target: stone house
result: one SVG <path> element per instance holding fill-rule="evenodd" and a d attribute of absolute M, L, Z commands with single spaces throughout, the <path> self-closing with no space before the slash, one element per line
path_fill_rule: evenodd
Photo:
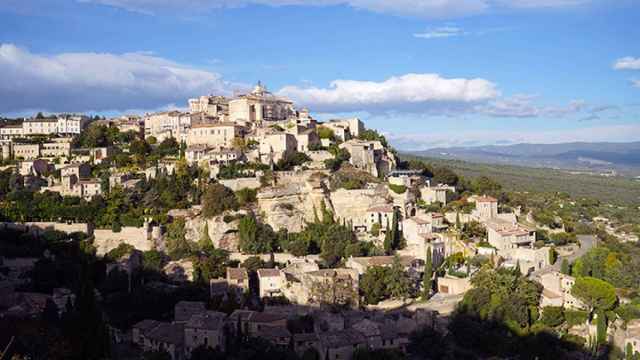
<path fill-rule="evenodd" d="M 145 340 L 143 348 L 146 351 L 166 351 L 170 356 L 172 360 L 181 360 L 185 358 L 184 353 L 184 324 L 180 323 L 170 323 L 160 322 L 157 326 L 147 332 L 145 336 Z"/>
<path fill-rule="evenodd" d="M 497 218 L 493 218 L 484 222 L 488 236 L 488 242 L 499 251 L 504 250 L 520 248 L 531 248 L 535 241 L 535 230 L 529 228 L 516 222 L 512 222 Z"/>
<path fill-rule="evenodd" d="M 327 305 L 345 305 L 353 307 L 357 307 L 359 303 L 358 288 L 359 290 L 359 275 L 356 269 L 338 268 L 336 269 L 323 269 L 316 271 L 305 273 L 302 278 L 302 286 L 305 288 L 308 295 L 308 305 L 320 306 Z"/>
<path fill-rule="evenodd" d="M 241 294 L 245 292 L 249 291 L 249 276 L 247 270 L 244 268 L 235 268 L 227 267 L 226 272 L 226 280 L 230 290 L 235 291 Z"/>
<path fill-rule="evenodd" d="M 256 139 L 259 143 L 258 149 L 260 161 L 265 164 L 275 163 L 289 154 L 294 153 L 298 147 L 296 139 L 294 135 L 282 132 L 271 131 Z"/>
<path fill-rule="evenodd" d="M 63 157 L 71 155 L 71 138 L 57 138 L 50 141 L 42 143 L 40 152 L 43 157 Z"/>
<path fill-rule="evenodd" d="M 192 315 L 190 319 L 184 324 L 184 333 L 185 353 L 187 356 L 197 347 L 202 346 L 225 351 L 225 322 L 226 314 L 220 312 L 208 311 L 203 313 Z"/>
<path fill-rule="evenodd" d="M 359 275 L 363 275 L 369 268 L 374 266 L 391 267 L 394 261 L 395 256 L 375 256 L 371 257 L 349 257 L 345 263 L 345 267 L 356 270 Z M 424 266 L 424 263 L 412 256 L 408 256 L 399 256 L 400 262 L 406 272 L 410 269 L 417 270 Z"/>
<path fill-rule="evenodd" d="M 543 291 L 541 297 L 540 306 L 562 306 L 569 309 L 584 309 L 585 307 L 583 303 L 578 299 L 571 295 L 571 289 L 575 282 L 575 278 L 571 276 L 555 271 L 549 271 L 538 275 L 536 280 L 543 286 Z"/>
<path fill-rule="evenodd" d="M 188 131 L 186 142 L 189 146 L 197 144 L 202 144 L 207 145 L 213 148 L 231 148 L 236 137 L 243 137 L 243 129 L 242 127 L 230 122 L 225 122 L 227 123 L 197 124 L 192 126 Z"/>
<path fill-rule="evenodd" d="M 432 204 L 436 202 L 440 202 L 443 206 L 447 204 L 447 191 L 455 192 L 455 187 L 446 185 L 438 185 L 433 187 L 429 186 L 424 186 L 420 188 L 420 194 L 423 201 L 427 204 Z"/>
<path fill-rule="evenodd" d="M 264 326 L 257 331 L 255 335 L 268 341 L 275 345 L 279 346 L 283 348 L 287 348 L 291 345 L 292 335 L 286 327 L 278 326 Z"/>
<path fill-rule="evenodd" d="M 498 213 L 498 202 L 495 198 L 488 196 L 479 196 L 474 198 L 475 202 L 475 208 L 472 212 L 472 216 L 476 217 L 480 222 L 492 219 L 497 217 Z"/>
<path fill-rule="evenodd" d="M 367 341 L 366 337 L 356 330 L 348 329 L 334 332 L 327 332 L 318 334 L 320 344 L 319 347 L 319 351 L 321 359 L 350 360 L 352 357 L 355 350 L 359 348 L 367 348 Z"/>
<path fill-rule="evenodd" d="M 27 160 L 36 159 L 40 157 L 40 144 L 20 144 L 16 143 L 12 145 L 13 155 L 15 159 L 22 159 Z"/>
<path fill-rule="evenodd" d="M 74 163 L 63 167 L 60 169 L 61 177 L 71 176 L 74 175 L 78 179 L 89 178 L 91 171 L 91 166 L 85 163 Z"/>
<path fill-rule="evenodd" d="M 132 330 L 132 342 L 140 346 L 140 347 L 144 347 L 147 341 L 147 336 L 149 332 L 157 327 L 161 323 L 155 320 L 149 319 L 145 319 L 133 325 Z"/>
<path fill-rule="evenodd" d="M 393 218 L 394 209 L 393 205 L 389 204 L 383 204 L 379 205 L 373 206 L 367 209 L 362 222 L 358 225 L 354 225 L 355 231 L 366 232 L 370 232 L 374 224 L 379 224 L 382 232 L 384 232 L 387 230 L 387 226 L 391 227 Z"/>
<path fill-rule="evenodd" d="M 183 323 L 189 321 L 193 315 L 201 314 L 206 312 L 206 308 L 204 302 L 196 301 L 179 301 L 174 307 L 174 318 L 175 322 L 181 322 Z"/>
<path fill-rule="evenodd" d="M 258 269 L 257 272 L 259 284 L 259 294 L 261 298 L 268 297 L 278 296 L 283 294 L 283 289 L 286 283 L 286 279 L 284 273 L 278 269 Z"/>
<path fill-rule="evenodd" d="M 443 276 L 445 277 L 438 277 L 437 282 L 438 292 L 444 294 L 453 295 L 457 295 L 466 293 L 471 287 L 470 278 L 460 278 L 448 275 Z"/>

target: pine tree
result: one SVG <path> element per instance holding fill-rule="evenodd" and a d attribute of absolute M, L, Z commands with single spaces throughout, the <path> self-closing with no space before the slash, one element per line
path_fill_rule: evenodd
<path fill-rule="evenodd" d="M 431 248 L 428 248 L 426 256 L 425 268 L 423 278 L 423 299 L 428 299 L 430 295 L 432 288 L 433 266 L 432 257 L 432 253 Z"/>

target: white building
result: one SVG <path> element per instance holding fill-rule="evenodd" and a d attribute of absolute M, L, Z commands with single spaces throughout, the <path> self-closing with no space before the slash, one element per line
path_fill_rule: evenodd
<path fill-rule="evenodd" d="M 82 115 L 62 115 L 57 117 L 57 133 L 61 135 L 77 135 L 81 133 L 86 127 L 89 123 L 89 117 Z"/>
<path fill-rule="evenodd" d="M 261 298 L 282 295 L 284 286 L 286 282 L 286 278 L 284 272 L 278 269 L 258 269 L 257 272 L 259 283 L 259 294 Z"/>
<path fill-rule="evenodd" d="M 229 101 L 229 116 L 231 121 L 237 123 L 272 121 L 277 121 L 286 120 L 295 115 L 295 110 L 291 101 L 283 98 L 278 97 L 267 91 L 264 86 L 259 83 L 249 94 L 241 95 L 235 99 Z"/>
<path fill-rule="evenodd" d="M 543 287 L 540 305 L 541 307 L 550 306 L 562 306 L 569 309 L 585 309 L 584 304 L 578 299 L 571 295 L 571 289 L 575 282 L 575 278 L 571 276 L 555 271 L 548 271 L 537 276 L 537 280 Z"/>

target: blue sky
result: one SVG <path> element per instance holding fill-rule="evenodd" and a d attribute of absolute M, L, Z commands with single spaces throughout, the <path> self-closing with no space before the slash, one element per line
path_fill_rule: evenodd
<path fill-rule="evenodd" d="M 0 114 L 11 116 L 60 111 L 114 114 L 186 107 L 187 98 L 208 93 L 231 94 L 261 80 L 274 92 L 291 98 L 320 118 L 359 115 L 368 126 L 380 129 L 401 149 L 422 149 L 436 146 L 581 141 L 640 141 L 640 2 L 600 0 L 40 0 L 3 0 L 0 6 L 0 84 Z"/>

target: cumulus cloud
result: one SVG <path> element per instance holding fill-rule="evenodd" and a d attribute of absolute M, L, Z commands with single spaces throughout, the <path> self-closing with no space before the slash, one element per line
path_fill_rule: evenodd
<path fill-rule="evenodd" d="M 569 7 L 582 5 L 591 2 L 591 0 L 498 0 L 495 2 L 503 6 L 515 8 L 550 8 Z"/>
<path fill-rule="evenodd" d="M 508 117 L 525 118 L 546 116 L 555 117 L 560 117 L 571 114 L 577 113 L 585 109 L 586 103 L 582 100 L 574 100 L 565 106 L 541 106 L 534 103 L 537 96 L 533 95 L 528 95 L 521 94 L 506 98 L 500 98 L 476 107 L 476 111 L 495 117 Z"/>
<path fill-rule="evenodd" d="M 196 9 L 200 11 L 221 8 L 239 7 L 254 4 L 272 6 L 285 6 L 289 5 L 304 6 L 323 6 L 346 5 L 359 9 L 388 14 L 429 18 L 447 18 L 479 14 L 496 7 L 520 8 L 561 7 L 579 5 L 588 2 L 588 0 L 230 0 L 81 0 L 77 2 L 96 3 L 118 7 L 133 11 L 148 13 L 155 13 L 168 10 L 172 11 L 190 9 Z"/>
<path fill-rule="evenodd" d="M 0 112 L 19 112 L 35 109 L 55 112 L 64 111 L 121 111 L 129 109 L 153 109 L 177 103 L 182 105 L 189 97 L 213 92 L 227 94 L 234 85 L 223 80 L 221 75 L 179 64 L 148 53 L 129 53 L 121 54 L 99 53 L 65 53 L 54 55 L 44 55 L 36 54 L 11 44 L 1 44 L 0 49 L 0 71 L 3 75 L 3 80 L 0 84 Z"/>
<path fill-rule="evenodd" d="M 392 77 L 380 82 L 351 80 L 333 80 L 328 88 L 288 86 L 281 89 L 278 94 L 290 98 L 300 104 L 322 112 L 374 111 L 422 112 L 434 109 L 442 109 L 454 107 L 465 107 L 497 97 L 499 93 L 494 83 L 484 79 L 444 78 L 437 74 L 408 74 L 396 77 Z"/>
<path fill-rule="evenodd" d="M 425 32 L 421 33 L 414 33 L 413 36 L 417 38 L 430 39 L 442 38 L 446 38 L 467 35 L 465 34 L 469 34 L 461 29 L 462 28 L 451 26 L 444 26 L 446 27 L 441 27 L 429 29 Z"/>
<path fill-rule="evenodd" d="M 640 58 L 628 57 L 624 57 L 619 59 L 614 63 L 613 68 L 616 70 L 640 70 Z"/>

